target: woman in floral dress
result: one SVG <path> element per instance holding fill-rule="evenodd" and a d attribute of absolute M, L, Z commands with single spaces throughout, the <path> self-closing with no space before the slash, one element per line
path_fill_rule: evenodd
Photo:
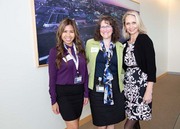
<path fill-rule="evenodd" d="M 125 71 L 124 82 L 124 92 L 126 101 L 125 102 L 125 107 L 127 118 L 127 120 L 124 126 L 124 129 L 140 129 L 139 120 L 151 120 L 152 114 L 152 101 L 153 85 L 155 81 L 156 83 L 156 72 L 155 57 L 155 53 L 152 41 L 146 33 L 145 28 L 139 15 L 136 11 L 129 11 L 124 14 L 123 19 L 123 35 L 126 40 L 127 40 L 124 45 L 125 46 L 124 51 L 124 59 L 123 63 L 124 63 L 123 67 Z"/>

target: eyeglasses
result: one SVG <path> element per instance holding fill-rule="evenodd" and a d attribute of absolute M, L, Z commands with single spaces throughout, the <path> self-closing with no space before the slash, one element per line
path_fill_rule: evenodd
<path fill-rule="evenodd" d="M 100 29 L 111 29 L 113 27 L 111 26 L 100 26 Z"/>

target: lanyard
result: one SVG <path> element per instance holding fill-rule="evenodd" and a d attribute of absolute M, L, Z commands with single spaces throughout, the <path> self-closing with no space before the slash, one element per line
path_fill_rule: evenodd
<path fill-rule="evenodd" d="M 72 58 L 75 65 L 77 71 L 78 71 L 79 61 L 77 54 L 77 52 L 74 42 L 73 44 L 73 48 L 75 53 L 76 59 L 75 58 L 68 50 L 67 46 L 64 44 L 65 49 L 67 50 L 69 54 Z"/>

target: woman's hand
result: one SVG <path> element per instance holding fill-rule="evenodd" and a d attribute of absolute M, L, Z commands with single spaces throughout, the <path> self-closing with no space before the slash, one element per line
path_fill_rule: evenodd
<path fill-rule="evenodd" d="M 84 98 L 84 100 L 83 105 L 89 104 L 88 103 L 88 98 Z"/>
<path fill-rule="evenodd" d="M 155 83 L 151 82 L 148 82 L 145 93 L 143 98 L 143 102 L 147 104 L 151 103 L 152 101 L 153 85 Z"/>
<path fill-rule="evenodd" d="M 59 114 L 60 113 L 59 110 L 59 106 L 57 102 L 56 103 L 52 105 L 52 109 L 54 113 L 55 114 Z"/>

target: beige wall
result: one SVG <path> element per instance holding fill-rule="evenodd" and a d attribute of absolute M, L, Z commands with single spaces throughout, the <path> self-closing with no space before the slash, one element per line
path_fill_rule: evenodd
<path fill-rule="evenodd" d="M 157 71 L 157 75 L 160 75 L 167 71 L 168 60 L 167 56 L 168 58 L 168 1 L 166 0 L 141 0 L 140 9 L 141 15 L 145 25 L 148 31 L 148 33 L 152 40 L 153 40 L 156 53 L 156 59 Z"/>
<path fill-rule="evenodd" d="M 180 73 L 180 0 L 168 0 L 170 1 L 169 8 L 169 21 L 168 28 L 169 26 L 168 31 L 168 71 L 172 72 L 176 72 Z"/>

